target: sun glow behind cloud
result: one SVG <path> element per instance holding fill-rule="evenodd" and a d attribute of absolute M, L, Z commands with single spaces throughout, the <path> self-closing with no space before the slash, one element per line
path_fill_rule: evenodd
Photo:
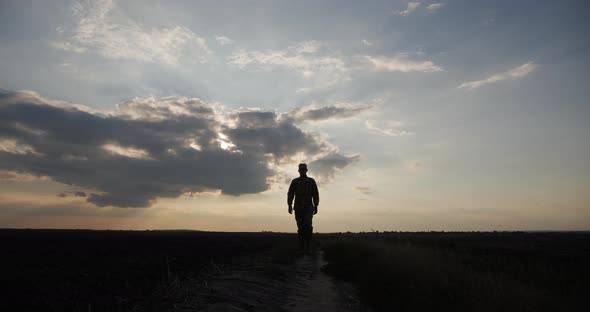
<path fill-rule="evenodd" d="M 146 150 L 130 147 L 126 147 L 116 144 L 103 144 L 102 148 L 113 154 L 132 158 L 143 159 L 151 159 L 151 158 Z"/>
<path fill-rule="evenodd" d="M 27 154 L 29 153 L 34 154 L 38 154 L 34 149 L 33 147 L 27 144 L 23 144 L 14 139 L 0 139 L 0 151 L 1 151 L 14 154 Z"/>

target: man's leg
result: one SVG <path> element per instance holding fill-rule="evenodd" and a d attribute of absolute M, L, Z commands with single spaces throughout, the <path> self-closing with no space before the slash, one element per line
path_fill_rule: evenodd
<path fill-rule="evenodd" d="M 313 232 L 312 220 L 313 216 L 313 209 L 307 209 L 304 215 L 303 221 L 304 239 L 304 247 L 306 251 L 308 251 L 310 246 Z"/>
<path fill-rule="evenodd" d="M 302 250 L 304 249 L 305 239 L 305 231 L 304 218 L 304 214 L 302 210 L 300 209 L 295 209 L 295 217 L 297 225 L 298 230 L 297 230 L 299 245 L 299 249 Z"/>

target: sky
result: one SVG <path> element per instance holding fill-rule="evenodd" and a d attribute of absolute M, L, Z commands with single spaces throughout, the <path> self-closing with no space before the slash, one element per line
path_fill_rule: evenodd
<path fill-rule="evenodd" d="M 100 1 L 0 1 L 0 6 L 0 228 L 171 229 L 223 231 L 296 231 L 295 218 L 287 212 L 287 189 L 301 162 L 307 163 L 320 191 L 319 213 L 313 218 L 315 232 L 361 231 L 590 230 L 590 109 L 588 79 L 590 60 L 588 1 L 179 1 Z"/>

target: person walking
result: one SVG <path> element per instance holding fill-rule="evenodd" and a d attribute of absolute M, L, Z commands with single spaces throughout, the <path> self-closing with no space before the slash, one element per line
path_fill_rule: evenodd
<path fill-rule="evenodd" d="M 288 192 L 287 200 L 288 202 L 288 211 L 291 215 L 295 210 L 295 217 L 298 229 L 298 237 L 300 250 L 307 253 L 309 249 L 312 237 L 313 230 L 312 221 L 313 215 L 317 214 L 319 203 L 319 194 L 317 185 L 314 179 L 307 176 L 307 166 L 304 162 L 298 165 L 298 171 L 300 176 L 292 180 Z"/>

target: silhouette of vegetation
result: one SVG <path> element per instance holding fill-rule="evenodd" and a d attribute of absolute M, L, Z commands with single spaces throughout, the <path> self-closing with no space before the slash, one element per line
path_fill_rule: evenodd
<path fill-rule="evenodd" d="M 477 311 L 553 311 L 557 310 L 578 311 L 586 310 L 584 286 L 590 275 L 590 271 L 586 265 L 590 259 L 590 234 L 581 233 L 375 233 L 324 235 L 327 242 L 324 248 L 326 260 L 330 263 L 324 268 L 328 274 L 353 282 L 358 288 L 360 297 L 376 311 L 423 311 L 442 310 Z"/>

